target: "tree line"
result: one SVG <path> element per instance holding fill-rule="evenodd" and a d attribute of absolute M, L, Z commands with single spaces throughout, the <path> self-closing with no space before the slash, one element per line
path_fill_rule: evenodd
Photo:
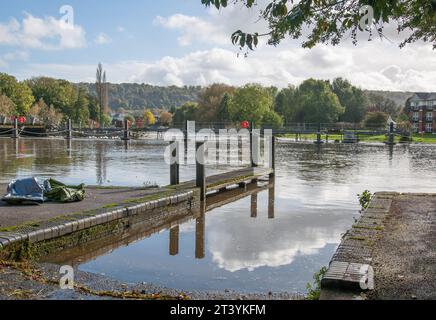
<path fill-rule="evenodd" d="M 130 109 L 126 103 L 125 108 L 111 100 L 112 89 L 131 91 L 136 88 L 140 93 L 146 87 L 157 95 L 162 88 L 145 85 L 129 84 L 117 85 L 107 83 L 106 75 L 101 65 L 98 66 L 95 85 L 74 84 L 68 81 L 44 77 L 33 78 L 25 81 L 19 81 L 11 75 L 0 73 L 0 116 L 6 117 L 19 116 L 29 116 L 35 118 L 50 126 L 57 126 L 68 117 L 76 124 L 84 126 L 94 123 L 100 123 L 106 126 L 111 124 L 112 120 L 109 114 L 111 110 L 120 113 L 132 122 L 139 118 L 143 119 L 145 125 L 156 125 L 155 115 L 159 114 L 160 124 L 182 123 L 187 120 L 195 120 L 199 122 L 238 122 L 248 120 L 264 126 L 278 127 L 293 123 L 334 123 L 338 122 L 363 123 L 373 126 L 380 126 L 385 123 L 389 115 L 397 119 L 402 109 L 392 100 L 379 94 L 362 90 L 343 78 L 337 78 L 332 81 L 309 79 L 297 86 L 290 86 L 281 90 L 275 87 L 267 87 L 257 84 L 250 84 L 240 87 L 235 87 L 223 84 L 214 84 L 205 88 L 195 87 L 176 88 L 172 87 L 167 88 L 182 95 L 167 105 L 159 105 L 159 113 L 156 112 L 156 108 L 148 105 L 146 100 L 136 100 L 135 104 L 143 106 Z M 406 121 L 404 114 L 401 121 Z M 180 99 L 179 107 L 175 106 Z"/>
<path fill-rule="evenodd" d="M 396 119 L 401 115 L 401 108 L 393 101 L 383 96 L 365 91 L 353 85 L 348 81 L 342 78 L 337 78 L 332 81 L 309 79 L 298 86 L 290 86 L 280 90 L 275 87 L 267 87 L 257 84 L 248 84 L 239 88 L 221 84 L 214 84 L 202 90 L 197 100 L 192 102 L 188 102 L 177 108 L 172 109 L 174 123 L 180 124 L 187 120 L 194 120 L 200 122 L 228 122 L 253 121 L 260 126 L 277 128 L 286 124 L 301 123 L 331 124 L 339 122 L 358 124 L 374 127 L 384 126 L 389 116 Z"/>

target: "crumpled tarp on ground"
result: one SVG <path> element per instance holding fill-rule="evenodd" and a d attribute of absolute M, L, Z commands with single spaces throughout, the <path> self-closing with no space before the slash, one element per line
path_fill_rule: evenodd
<path fill-rule="evenodd" d="M 66 185 L 53 179 L 46 180 L 42 183 L 39 182 L 37 178 L 29 178 L 12 181 L 8 186 L 7 191 L 8 194 L 1 199 L 11 205 L 17 205 L 25 203 L 41 204 L 47 201 L 66 203 L 70 202 L 83 201 L 85 194 L 85 189 L 84 184 L 76 186 Z"/>

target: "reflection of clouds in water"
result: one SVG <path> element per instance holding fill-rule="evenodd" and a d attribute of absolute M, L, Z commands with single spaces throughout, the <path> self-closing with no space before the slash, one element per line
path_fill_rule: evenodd
<path fill-rule="evenodd" d="M 342 233 L 349 223 L 349 216 L 342 219 L 343 223 L 338 223 L 338 217 L 333 218 L 327 215 L 320 215 L 316 213 L 305 213 L 305 217 L 288 215 L 281 219 L 267 221 L 263 219 L 253 220 L 247 223 L 246 217 L 235 217 L 231 224 L 226 223 L 224 214 L 208 217 L 208 248 L 212 255 L 213 260 L 219 267 L 231 272 L 246 269 L 250 271 L 260 267 L 277 267 L 291 264 L 298 255 L 313 255 L 330 243 L 338 243 Z"/>

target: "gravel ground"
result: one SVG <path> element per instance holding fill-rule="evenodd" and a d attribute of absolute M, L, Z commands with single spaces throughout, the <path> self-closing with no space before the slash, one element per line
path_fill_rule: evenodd
<path fill-rule="evenodd" d="M 375 272 L 375 290 L 368 295 L 370 299 L 424 299 L 436 299 L 436 195 L 402 195 L 395 198 L 392 204 L 390 216 L 382 236 L 376 247 L 373 259 L 373 264 Z"/>
<path fill-rule="evenodd" d="M 75 270 L 75 279 L 76 285 L 84 286 L 92 291 L 76 289 L 77 290 L 61 290 L 57 284 L 60 278 L 58 265 L 50 264 L 37 264 L 32 272 L 24 272 L 19 268 L 0 266 L 0 300 L 94 300 L 123 299 L 119 297 L 114 298 L 112 293 L 122 293 L 127 294 L 134 293 L 140 295 L 158 295 L 163 298 L 168 297 L 176 299 L 203 300 L 290 300 L 304 299 L 303 295 L 284 293 L 250 294 L 229 291 L 219 292 L 182 292 L 177 290 L 162 288 L 149 284 L 144 283 L 138 284 L 127 284 L 99 275 Z M 43 279 L 53 281 L 50 283 L 44 283 Z"/>

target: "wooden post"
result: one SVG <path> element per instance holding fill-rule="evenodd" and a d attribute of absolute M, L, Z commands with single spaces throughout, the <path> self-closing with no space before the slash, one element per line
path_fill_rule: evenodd
<path fill-rule="evenodd" d="M 172 145 L 172 160 L 173 162 L 170 166 L 170 184 L 173 185 L 177 185 L 180 183 L 179 176 L 180 165 L 179 162 L 179 144 L 176 140 L 171 143 Z"/>
<path fill-rule="evenodd" d="M 129 124 L 127 119 L 124 120 L 124 125 L 123 138 L 122 140 L 126 141 L 130 140 L 129 128 Z"/>
<path fill-rule="evenodd" d="M 276 138 L 273 134 L 272 138 L 270 150 L 271 154 L 270 153 L 271 165 L 271 169 L 274 171 L 268 175 L 270 176 L 268 177 L 273 178 L 275 175 L 275 155 L 276 151 L 275 148 Z"/>
<path fill-rule="evenodd" d="M 178 255 L 179 251 L 179 235 L 180 231 L 179 230 L 179 226 L 173 227 L 175 228 L 170 229 L 170 238 L 169 249 L 169 253 L 171 256 L 175 256 Z"/>
<path fill-rule="evenodd" d="M 390 123 L 389 134 L 389 144 L 392 145 L 394 144 L 394 123 L 392 122 Z"/>
<path fill-rule="evenodd" d="M 318 125 L 317 138 L 317 142 L 316 142 L 317 144 L 321 144 L 321 124 Z"/>
<path fill-rule="evenodd" d="M 204 201 L 206 197 L 206 186 L 205 165 L 205 142 L 196 142 L 196 187 L 200 188 L 200 201 Z"/>
<path fill-rule="evenodd" d="M 185 120 L 184 127 L 184 153 L 187 153 L 188 147 L 188 120 Z"/>
<path fill-rule="evenodd" d="M 66 138 L 67 140 L 71 140 L 72 138 L 72 121 L 73 120 L 69 119 L 67 121 L 67 134 Z"/>
<path fill-rule="evenodd" d="M 254 135 L 253 131 L 254 129 L 254 125 L 255 125 L 253 121 L 251 121 L 250 124 L 250 155 L 251 167 L 256 167 L 256 165 L 254 159 L 254 152 L 253 148 L 254 140 Z"/>
<path fill-rule="evenodd" d="M 12 137 L 13 139 L 17 139 L 19 138 L 18 129 L 18 120 L 16 117 L 14 120 L 14 125 Z"/>

